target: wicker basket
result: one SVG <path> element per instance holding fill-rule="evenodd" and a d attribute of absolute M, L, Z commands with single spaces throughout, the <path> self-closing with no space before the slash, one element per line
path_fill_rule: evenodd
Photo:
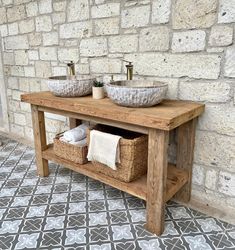
<path fill-rule="evenodd" d="M 94 166 L 94 171 L 110 176 L 125 182 L 130 182 L 138 178 L 143 175 L 147 172 L 148 143 L 148 137 L 145 135 L 121 129 L 111 127 L 102 125 L 95 125 L 94 129 L 108 133 L 122 136 L 119 143 L 120 149 L 120 163 L 117 163 L 117 170 L 113 170 L 107 166 L 98 162 L 94 161 L 92 162 Z M 88 136 L 88 145 L 89 141 L 90 130 Z"/>
<path fill-rule="evenodd" d="M 54 153 L 58 156 L 65 159 L 72 161 L 79 164 L 83 164 L 87 163 L 87 157 L 88 147 L 86 146 L 80 146 L 74 145 L 61 141 L 60 138 L 62 135 L 62 133 L 59 134 L 58 133 L 54 139 Z"/>

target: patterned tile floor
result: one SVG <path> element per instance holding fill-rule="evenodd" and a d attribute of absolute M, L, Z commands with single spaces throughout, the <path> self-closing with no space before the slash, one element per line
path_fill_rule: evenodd
<path fill-rule="evenodd" d="M 111 249 L 124 250 L 144 249 L 148 250 L 171 249 L 181 250 L 185 249 L 198 250 L 223 249 L 235 249 L 235 226 L 226 223 L 173 202 L 169 202 L 166 208 L 166 228 L 164 233 L 161 237 L 157 237 L 146 231 L 143 226 L 145 222 L 145 205 L 143 201 L 96 181 L 52 163 L 50 165 L 50 176 L 46 178 L 37 178 L 36 173 L 36 168 L 34 160 L 34 150 L 13 140 L 1 137 L 3 145 L 0 149 L 0 249 L 74 249 L 107 250 Z"/>

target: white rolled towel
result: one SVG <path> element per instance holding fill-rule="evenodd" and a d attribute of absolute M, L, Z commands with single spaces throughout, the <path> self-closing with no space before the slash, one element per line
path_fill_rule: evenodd
<path fill-rule="evenodd" d="M 86 138 L 87 133 L 87 129 L 90 127 L 86 124 L 82 124 L 77 127 L 65 132 L 63 136 L 66 141 L 71 142 L 75 142 L 80 141 Z"/>

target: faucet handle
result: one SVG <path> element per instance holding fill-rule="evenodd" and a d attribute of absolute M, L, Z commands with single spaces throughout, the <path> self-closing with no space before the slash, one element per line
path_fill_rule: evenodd
<path fill-rule="evenodd" d="M 70 67 L 74 65 L 74 62 L 72 61 L 71 60 L 68 64 L 67 62 L 67 66 Z"/>
<path fill-rule="evenodd" d="M 132 64 L 132 63 L 133 62 L 129 61 L 123 59 L 122 61 L 129 63 L 130 67 Z"/>

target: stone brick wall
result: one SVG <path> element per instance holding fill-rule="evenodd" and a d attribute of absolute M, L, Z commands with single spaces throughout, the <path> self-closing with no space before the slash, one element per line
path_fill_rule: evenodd
<path fill-rule="evenodd" d="M 19 135 L 32 138 L 32 129 L 30 109 L 29 105 L 20 102 L 20 93 L 47 90 L 46 79 L 50 75 L 66 74 L 66 61 L 73 60 L 77 62 L 77 73 L 85 74 L 103 75 L 107 82 L 113 73 L 115 79 L 125 79 L 125 64 L 122 60 L 129 60 L 134 62 L 135 78 L 151 78 L 167 82 L 169 86 L 168 98 L 200 101 L 206 103 L 206 112 L 199 120 L 197 128 L 195 156 L 193 175 L 193 196 L 198 198 L 205 203 L 213 204 L 219 208 L 235 207 L 235 110 L 234 106 L 235 54 L 234 36 L 235 20 L 235 0 L 132 0 L 120 1 L 98 0 L 40 0 L 36 1 L 24 0 L 0 0 L 0 31 L 2 36 L 4 68 L 6 80 L 9 111 L 10 131 Z M 67 125 L 66 119 L 58 116 L 47 115 L 47 129 L 49 138 L 53 137 L 54 133 L 63 130 Z"/>

